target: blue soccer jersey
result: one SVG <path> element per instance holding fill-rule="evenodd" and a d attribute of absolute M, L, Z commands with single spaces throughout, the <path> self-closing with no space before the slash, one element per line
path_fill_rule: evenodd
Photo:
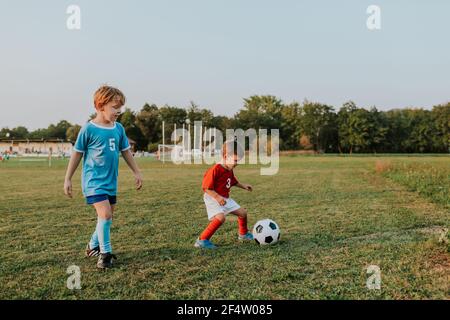
<path fill-rule="evenodd" d="M 117 182 L 119 158 L 119 153 L 130 148 L 129 142 L 124 129 L 122 125 L 116 121 L 112 127 L 107 127 L 101 126 L 90 121 L 84 125 L 81 129 L 74 147 L 74 151 L 83 153 L 82 191 L 85 197 L 96 195 L 106 194 L 112 196 L 116 195 L 117 191 Z"/>

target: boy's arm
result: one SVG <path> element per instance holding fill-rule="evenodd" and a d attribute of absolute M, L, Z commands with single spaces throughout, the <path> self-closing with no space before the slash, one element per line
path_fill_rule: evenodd
<path fill-rule="evenodd" d="M 215 191 L 211 189 L 205 189 L 205 193 L 206 193 L 213 198 L 220 204 L 218 205 L 224 206 L 226 204 L 226 200 Z"/>
<path fill-rule="evenodd" d="M 143 181 L 142 176 L 138 167 L 130 150 L 129 148 L 128 150 L 122 151 L 122 155 L 127 164 L 130 168 L 134 174 L 135 178 L 136 188 L 138 190 L 142 188 L 142 185 Z"/>
<path fill-rule="evenodd" d="M 71 180 L 82 158 L 83 155 L 84 154 L 76 151 L 73 151 L 69 162 L 65 177 L 64 188 L 64 192 L 68 197 L 72 198 L 72 184 Z"/>
<path fill-rule="evenodd" d="M 251 185 L 247 184 L 243 184 L 239 182 L 235 185 L 235 186 L 243 189 L 248 191 L 252 191 L 253 189 Z"/>

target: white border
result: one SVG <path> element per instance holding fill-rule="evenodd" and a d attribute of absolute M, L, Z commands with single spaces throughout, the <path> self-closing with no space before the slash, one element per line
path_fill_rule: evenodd
<path fill-rule="evenodd" d="M 112 130 L 116 128 L 116 122 L 114 122 L 114 126 L 112 127 L 108 127 L 102 126 L 93 122 L 94 121 L 90 120 L 89 123 L 99 128 L 103 129 Z"/>

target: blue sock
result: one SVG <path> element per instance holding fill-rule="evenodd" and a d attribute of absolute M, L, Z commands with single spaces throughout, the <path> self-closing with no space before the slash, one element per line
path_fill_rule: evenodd
<path fill-rule="evenodd" d="M 112 219 L 106 220 L 99 217 L 98 219 L 96 231 L 97 232 L 100 248 L 100 252 L 103 253 L 111 253 L 112 249 L 110 239 L 110 228 L 112 223 Z"/>
<path fill-rule="evenodd" d="M 91 237 L 89 244 L 89 248 L 92 249 L 99 246 L 99 242 L 98 237 L 97 230 L 95 230 Z"/>

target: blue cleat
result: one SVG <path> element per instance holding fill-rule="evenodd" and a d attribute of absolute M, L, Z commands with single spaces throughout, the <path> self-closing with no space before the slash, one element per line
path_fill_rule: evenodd
<path fill-rule="evenodd" d="M 197 239 L 194 245 L 197 248 L 214 249 L 218 248 L 217 247 L 217 246 L 213 244 L 213 243 L 206 239 L 207 240 L 201 240 Z"/>
<path fill-rule="evenodd" d="M 238 239 L 242 241 L 248 241 L 246 240 L 250 241 L 255 239 L 254 238 L 252 234 L 253 233 L 248 232 L 247 233 L 243 235 L 239 235 Z"/>

